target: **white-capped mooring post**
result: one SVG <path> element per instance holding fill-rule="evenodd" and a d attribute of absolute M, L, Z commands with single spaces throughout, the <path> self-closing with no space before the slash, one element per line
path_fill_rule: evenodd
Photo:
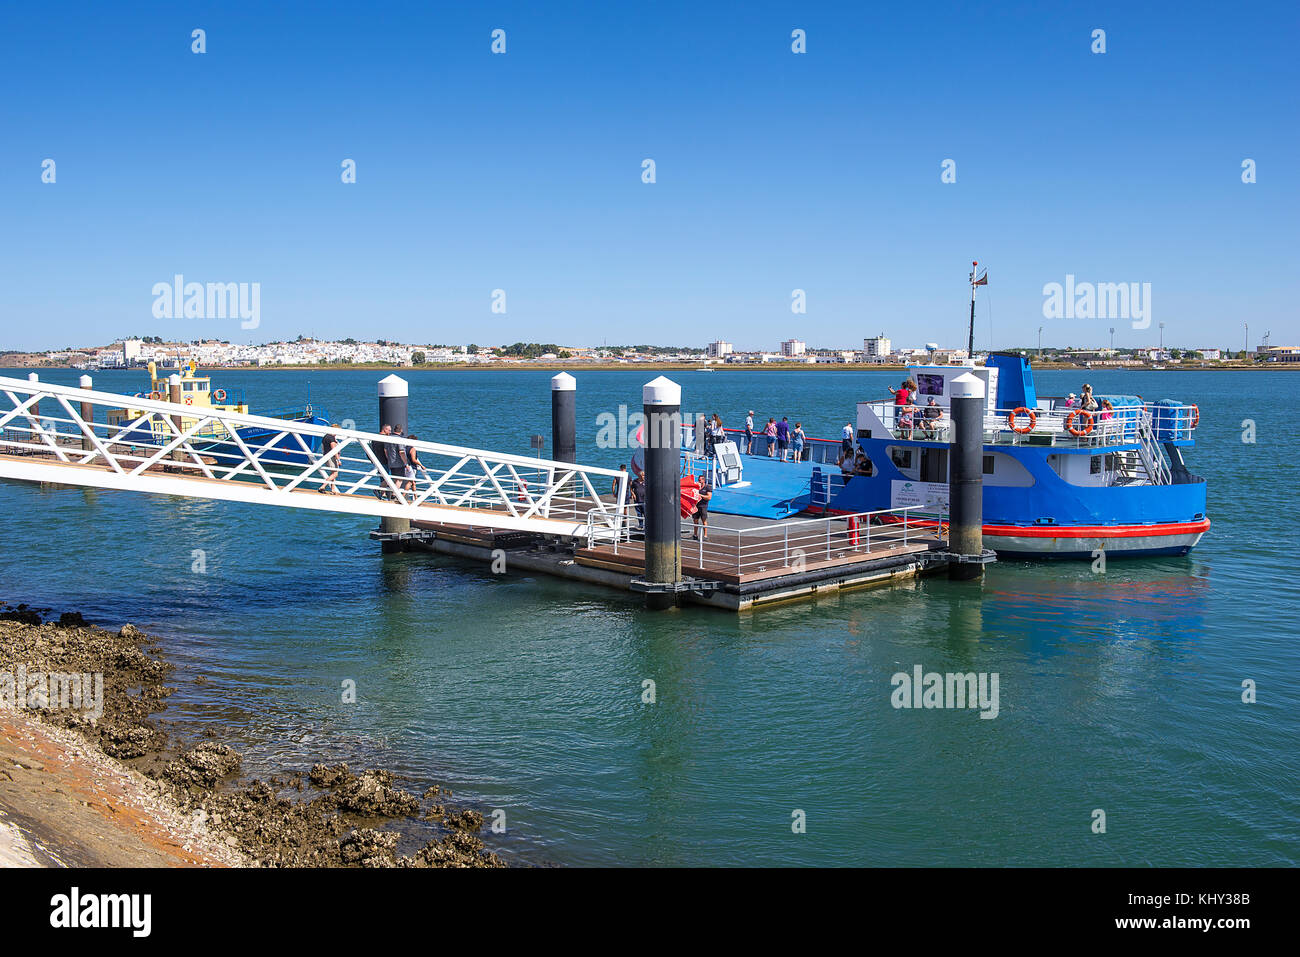
<path fill-rule="evenodd" d="M 682 576 L 680 526 L 681 490 L 680 483 L 681 387 L 663 375 L 643 386 L 645 493 L 645 562 L 646 602 L 649 609 L 658 610 L 675 607 Z"/>
<path fill-rule="evenodd" d="M 985 403 L 985 387 L 982 378 L 968 372 L 956 377 L 949 382 L 953 428 L 949 470 L 949 579 L 954 580 L 974 580 L 982 577 L 984 564 L 993 557 L 983 549 L 982 529 L 983 424 Z"/>
<path fill-rule="evenodd" d="M 406 380 L 392 373 L 378 382 L 379 429 L 386 425 L 392 426 L 395 433 L 399 428 L 403 436 L 407 435 L 409 386 Z M 409 535 L 411 528 L 410 519 L 383 516 L 380 523 L 381 541 L 381 551 L 385 554 L 400 552 L 404 549 L 403 540 L 398 536 Z M 393 477 L 393 481 L 400 485 L 403 473 L 399 470 Z M 386 468 L 388 463 L 384 456 L 380 456 L 380 468 Z M 402 452 L 406 452 L 406 446 L 397 446 Z M 383 450 L 375 449 L 377 453 Z"/>
<path fill-rule="evenodd" d="M 554 461 L 576 464 L 576 379 L 567 373 L 561 372 L 551 379 L 552 451 Z"/>

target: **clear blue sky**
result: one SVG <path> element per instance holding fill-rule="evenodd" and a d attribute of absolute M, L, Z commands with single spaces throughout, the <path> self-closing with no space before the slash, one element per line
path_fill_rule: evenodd
<path fill-rule="evenodd" d="M 1297 226 L 1300 221 L 1300 8 L 1292 1 L 1206 7 L 1194 4 L 538 3 L 225 3 L 5 4 L 0 20 L 2 244 L 0 263 L 0 346 L 38 348 L 104 342 L 127 333 L 258 342 L 303 334 L 426 342 L 703 343 L 716 337 L 767 349 L 793 334 L 814 346 L 851 346 L 882 330 L 899 345 L 964 342 L 970 260 L 989 264 L 991 283 L 979 310 L 979 345 L 1033 344 L 1041 324 L 1045 344 L 1103 345 L 1113 324 L 1118 345 L 1156 344 L 1159 332 L 1098 320 L 1044 320 L 1042 286 L 1050 281 L 1151 282 L 1153 315 L 1170 345 L 1242 347 L 1242 321 L 1277 345 L 1300 341 Z M 261 328 L 247 332 L 232 320 L 153 319 L 151 287 L 178 272 L 191 281 L 261 283 Z M 792 289 L 807 290 L 807 315 L 790 313 Z M 492 29 L 507 30 L 507 54 L 490 53 Z M 792 29 L 807 30 L 807 54 L 790 52 Z M 339 182 L 344 158 L 357 161 L 357 184 Z M 489 312 L 494 288 L 507 291 L 507 314 Z M 1090 52 L 1092 29 L 1106 29 L 1107 53 Z M 1242 159 L 1256 160 L 1258 183 L 1241 183 Z M 206 29 L 207 53 L 192 54 L 190 32 Z M 641 183 L 641 161 L 656 160 L 657 183 Z M 57 183 L 41 183 L 43 159 L 57 161 Z M 941 162 L 956 161 L 957 183 L 940 183 Z"/>

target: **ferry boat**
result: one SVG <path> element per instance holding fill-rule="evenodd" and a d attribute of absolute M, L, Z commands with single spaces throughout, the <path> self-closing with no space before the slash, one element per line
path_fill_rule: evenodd
<path fill-rule="evenodd" d="M 248 414 L 250 410 L 242 390 L 237 397 L 220 388 L 213 389 L 210 377 L 198 374 L 197 363 L 191 360 L 182 365 L 180 372 L 181 401 L 189 414 L 181 416 L 181 429 L 189 429 L 201 420 L 201 411 L 206 409 Z M 307 464 L 320 452 L 320 437 L 302 438 L 310 448 L 310 454 L 304 450 L 294 434 L 275 439 L 278 433 L 269 428 L 249 427 L 234 430 L 240 440 L 251 449 L 266 448 L 257 458 L 263 464 L 297 466 Z M 157 445 L 164 443 L 174 435 L 159 416 L 134 409 L 122 408 L 107 412 L 107 424 L 121 428 L 135 423 L 118 441 L 129 444 L 134 438 L 142 444 Z M 244 453 L 227 429 L 219 423 L 210 423 L 194 434 L 195 450 L 223 461 L 243 461 Z M 256 413 L 261 416 L 326 426 L 330 424 L 327 410 L 313 408 L 309 399 L 303 406 Z M 168 373 L 161 374 L 155 362 L 149 362 L 150 391 L 135 393 L 135 397 L 166 401 L 170 399 Z"/>
<path fill-rule="evenodd" d="M 946 518 L 951 434 L 950 384 L 958 375 L 972 373 L 985 381 L 983 529 L 985 544 L 1004 558 L 1093 558 L 1100 548 L 1109 556 L 1185 555 L 1209 529 L 1205 480 L 1188 470 L 1183 452 L 1194 445 L 1199 408 L 1166 398 L 1151 404 L 1134 395 L 1095 395 L 1098 403 L 1109 399 L 1111 412 L 1086 413 L 1067 397 L 1039 397 L 1028 360 L 1017 354 L 992 353 L 982 365 L 911 365 L 907 376 L 919 386 L 910 416 L 893 398 L 860 402 L 842 440 L 808 439 L 800 462 L 769 456 L 769 437 L 754 434 L 752 454 L 744 454 L 749 440 L 737 430 L 727 430 L 726 442 L 696 442 L 693 426 L 684 426 L 683 471 L 708 479 L 715 487 L 710 511 L 781 519 L 801 512 L 855 514 L 912 506 L 942 522 Z"/>

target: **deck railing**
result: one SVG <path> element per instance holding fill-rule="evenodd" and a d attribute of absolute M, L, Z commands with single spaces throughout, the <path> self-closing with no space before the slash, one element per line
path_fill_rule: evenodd
<path fill-rule="evenodd" d="M 740 523 L 733 517 L 710 512 L 707 539 L 696 534 L 703 530 L 689 518 L 681 520 L 682 562 L 709 571 L 740 575 L 786 568 L 793 574 L 820 563 L 878 554 L 897 546 L 941 541 L 947 530 L 942 518 L 921 505 L 750 525 Z M 626 519 L 616 531 L 608 516 L 589 516 L 588 548 L 607 543 L 615 555 L 631 546 L 636 549 L 642 529 L 640 513 L 635 505 L 625 508 Z"/>
<path fill-rule="evenodd" d="M 1013 417 L 1009 412 L 984 415 L 984 443 L 992 445 L 1034 445 L 1072 447 L 1135 444 L 1148 440 L 1186 440 L 1192 438 L 1200 419 L 1197 406 L 1134 405 L 1118 406 L 1110 410 L 1099 409 L 1086 414 L 1082 409 L 1057 405 L 1033 410 L 1033 417 L 1023 412 Z M 926 406 L 904 407 L 891 403 L 882 402 L 871 405 L 872 410 L 895 438 L 946 443 L 952 442 L 950 410 L 943 408 L 937 418 L 926 417 Z"/>

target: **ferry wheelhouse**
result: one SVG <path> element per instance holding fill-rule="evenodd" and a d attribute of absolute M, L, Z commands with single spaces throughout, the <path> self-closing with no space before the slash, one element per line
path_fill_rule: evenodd
<path fill-rule="evenodd" d="M 210 376 L 198 374 L 197 364 L 192 360 L 183 364 L 179 373 L 180 403 L 188 414 L 180 416 L 181 429 L 188 430 L 202 422 L 204 409 L 249 414 L 249 406 L 243 393 L 234 395 L 221 388 L 213 389 Z M 263 464 L 300 465 L 308 464 L 312 457 L 299 446 L 299 437 L 306 443 L 306 437 L 282 436 L 269 428 L 249 427 L 234 430 L 248 448 L 264 449 L 258 457 Z M 129 445 L 134 435 L 141 444 L 161 445 L 173 436 L 171 430 L 160 416 L 135 409 L 123 408 L 107 412 L 108 425 L 122 428 L 135 424 L 118 440 Z M 242 460 L 245 455 L 226 427 L 216 422 L 208 422 L 194 433 L 196 451 L 221 459 Z M 327 410 L 313 408 L 309 400 L 301 406 L 256 413 L 262 416 L 319 425 L 330 425 Z M 136 397 L 170 402 L 169 374 L 160 371 L 153 361 L 148 364 L 150 391 L 135 393 Z M 310 437 L 311 455 L 320 453 L 318 437 Z"/>
<path fill-rule="evenodd" d="M 747 437 L 734 431 L 707 451 L 687 427 L 684 468 L 714 482 L 711 511 L 778 518 L 804 511 L 857 514 L 916 505 L 941 521 L 946 517 L 951 434 L 950 383 L 960 374 L 973 373 L 985 383 L 983 508 L 985 544 L 1004 558 L 1092 558 L 1100 548 L 1109 556 L 1185 555 L 1209 529 L 1205 480 L 1189 471 L 1182 453 L 1194 445 L 1199 409 L 1168 398 L 1151 404 L 1134 395 L 1096 395 L 1099 406 L 1107 398 L 1113 409 L 1088 413 L 1064 397 L 1038 396 L 1028 360 L 1019 355 L 993 353 L 982 366 L 913 365 L 907 371 L 919 388 L 908 409 L 889 399 L 859 402 L 843 442 L 808 439 L 801 461 L 783 462 L 767 455 L 769 438 L 755 435 L 753 453 L 746 455 Z"/>

